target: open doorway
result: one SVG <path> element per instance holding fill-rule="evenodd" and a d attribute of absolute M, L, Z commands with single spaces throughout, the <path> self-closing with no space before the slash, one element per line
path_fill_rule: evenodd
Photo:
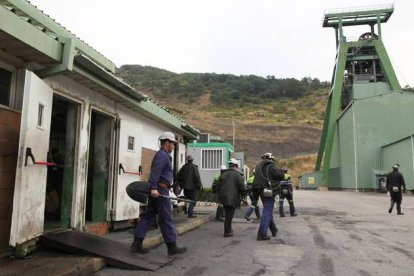
<path fill-rule="evenodd" d="M 53 95 L 53 100 L 48 157 L 48 162 L 56 164 L 52 166 L 48 166 L 47 175 L 44 224 L 44 231 L 50 231 L 70 227 L 72 204 L 72 200 L 74 177 L 74 168 L 76 152 L 75 150 L 76 146 L 78 129 L 79 104 L 75 103 L 57 95 Z"/>
<path fill-rule="evenodd" d="M 92 110 L 91 119 L 89 149 L 88 171 L 87 192 L 85 216 L 86 222 L 106 222 L 108 206 L 108 197 L 109 183 L 111 183 L 113 175 L 113 151 L 114 127 L 115 123 L 114 118 L 99 112 Z"/>

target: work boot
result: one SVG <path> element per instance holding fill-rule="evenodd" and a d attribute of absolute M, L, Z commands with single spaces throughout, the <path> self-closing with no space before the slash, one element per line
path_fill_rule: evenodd
<path fill-rule="evenodd" d="M 136 252 L 141 254 L 145 254 L 149 252 L 148 250 L 143 248 L 143 238 L 140 238 L 134 237 L 134 240 L 131 246 L 131 252 Z"/>
<path fill-rule="evenodd" d="M 196 218 L 197 216 L 190 214 L 192 215 L 188 215 L 188 218 Z"/>
<path fill-rule="evenodd" d="M 270 240 L 271 238 L 269 236 L 260 234 L 261 233 L 258 233 L 257 238 L 258 241 Z"/>
<path fill-rule="evenodd" d="M 252 220 L 246 215 L 243 217 L 248 221 Z"/>
<path fill-rule="evenodd" d="M 231 237 L 235 234 L 232 233 L 234 232 L 232 231 L 228 232 L 225 232 L 223 236 L 226 237 Z"/>
<path fill-rule="evenodd" d="M 177 247 L 176 242 L 172 242 L 170 243 L 166 243 L 168 250 L 168 255 L 172 255 L 185 253 L 187 250 L 187 248 L 185 247 Z"/>
<path fill-rule="evenodd" d="M 270 222 L 269 228 L 271 232 L 273 237 L 275 237 L 277 235 L 278 229 L 273 221 L 271 224 Z"/>

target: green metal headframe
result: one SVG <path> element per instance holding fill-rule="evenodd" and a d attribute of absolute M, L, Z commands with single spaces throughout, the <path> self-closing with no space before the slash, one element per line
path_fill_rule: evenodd
<path fill-rule="evenodd" d="M 392 5 L 390 6 L 378 6 L 367 8 L 350 9 L 338 11 L 329 11 L 324 14 L 323 27 L 333 27 L 335 31 L 337 47 L 336 62 L 332 79 L 332 84 L 328 100 L 319 150 L 315 167 L 315 171 L 320 171 L 323 158 L 322 177 L 321 187 L 328 187 L 328 179 L 336 126 L 338 117 L 341 113 L 341 98 L 345 83 L 346 70 L 346 66 L 354 62 L 371 62 L 374 66 L 374 73 L 372 82 L 377 82 L 377 77 L 375 70 L 375 64 L 378 64 L 381 69 L 381 73 L 382 81 L 387 82 L 392 90 L 400 90 L 401 88 L 388 56 L 381 38 L 381 23 L 387 22 L 394 10 Z M 368 25 L 370 28 L 370 32 L 365 33 L 356 41 L 347 41 L 347 39 L 343 34 L 343 26 Z M 360 49 L 373 49 L 368 54 L 361 53 Z M 377 25 L 377 34 L 374 33 L 374 25 Z"/>

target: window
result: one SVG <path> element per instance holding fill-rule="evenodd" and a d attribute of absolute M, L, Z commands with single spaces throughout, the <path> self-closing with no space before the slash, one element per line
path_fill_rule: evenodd
<path fill-rule="evenodd" d="M 43 104 L 39 104 L 38 111 L 38 123 L 37 123 L 39 127 L 42 127 L 43 125 L 43 120 L 44 110 L 44 106 Z"/>
<path fill-rule="evenodd" d="M 0 105 L 4 105 L 9 106 L 10 104 L 10 95 L 11 87 L 12 73 L 9 71 L 2 68 L 0 68 Z"/>
<path fill-rule="evenodd" d="M 223 150 L 221 149 L 210 149 L 208 150 L 202 150 L 202 160 L 201 169 L 208 170 L 213 170 L 220 169 L 220 167 L 223 163 Z"/>
<path fill-rule="evenodd" d="M 133 151 L 134 149 L 134 144 L 135 144 L 134 142 L 135 138 L 131 136 L 128 136 L 128 150 L 129 150 Z"/>

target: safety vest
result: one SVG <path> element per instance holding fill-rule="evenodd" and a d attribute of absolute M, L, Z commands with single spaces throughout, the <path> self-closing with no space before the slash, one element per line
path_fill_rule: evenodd
<path fill-rule="evenodd" d="M 284 180 L 288 180 L 287 181 L 291 179 L 291 176 L 289 174 L 285 173 L 284 176 Z"/>
<path fill-rule="evenodd" d="M 247 181 L 247 185 L 252 185 L 254 181 L 254 175 L 250 177 L 249 177 Z"/>

